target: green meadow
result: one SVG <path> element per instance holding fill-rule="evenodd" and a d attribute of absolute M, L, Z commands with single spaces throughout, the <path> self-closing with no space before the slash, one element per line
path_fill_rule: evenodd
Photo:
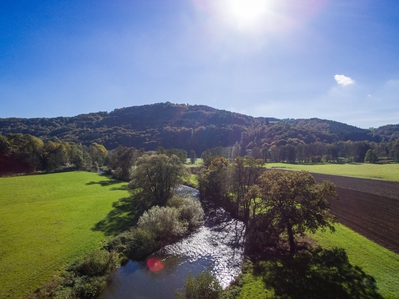
<path fill-rule="evenodd" d="M 336 232 L 332 233 L 328 231 L 324 232 L 319 231 L 315 234 L 311 236 L 318 244 L 324 248 L 328 248 L 337 247 L 345 249 L 351 263 L 360 267 L 368 274 L 372 276 L 376 279 L 378 288 L 380 293 L 384 298 L 389 299 L 399 298 L 399 255 L 392 252 L 360 235 L 348 228 L 342 225 L 335 225 Z"/>
<path fill-rule="evenodd" d="M 326 249 L 330 249 L 334 247 L 344 248 L 351 264 L 361 267 L 367 274 L 372 276 L 376 281 L 379 293 L 386 299 L 395 299 L 399 298 L 399 255 L 396 254 L 380 246 L 342 225 L 336 225 L 336 233 L 318 231 L 317 233 L 309 236 L 316 241 L 316 243 Z M 252 270 L 243 275 L 243 285 L 238 298 L 243 299 L 247 298 L 256 299 L 274 298 L 274 292 L 265 288 L 263 281 L 263 273 L 259 273 L 255 274 Z"/>
<path fill-rule="evenodd" d="M 302 170 L 316 173 L 320 173 L 336 175 L 357 177 L 362 178 L 367 178 L 384 180 L 395 181 L 399 181 L 399 163 L 391 164 L 380 164 L 360 163 L 338 164 L 328 163 L 306 164 L 299 164 L 277 163 L 267 163 L 266 166 L 268 168 L 273 168 L 295 170 Z"/>
<path fill-rule="evenodd" d="M 188 168 L 193 168 L 201 166 L 203 163 L 203 159 L 201 158 L 197 158 L 194 164 L 191 164 L 191 162 L 190 158 L 187 158 L 185 163 L 185 167 Z"/>
<path fill-rule="evenodd" d="M 53 273 L 67 263 L 72 261 L 99 247 L 105 236 L 104 232 L 92 229 L 112 211 L 112 203 L 129 195 L 125 187 L 126 183 L 122 183 L 97 174 L 84 172 L 71 172 L 66 173 L 0 178 L 0 298 L 22 298 L 34 290 L 44 282 L 52 278 Z"/>

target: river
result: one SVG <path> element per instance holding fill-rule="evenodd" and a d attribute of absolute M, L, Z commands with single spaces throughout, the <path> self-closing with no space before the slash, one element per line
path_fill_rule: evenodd
<path fill-rule="evenodd" d="M 222 208 L 208 208 L 205 209 L 206 213 L 204 225 L 187 237 L 176 243 L 166 246 L 142 261 L 129 261 L 125 266 L 121 267 L 111 275 L 110 282 L 100 299 L 142 299 L 175 298 L 175 289 L 181 289 L 184 285 L 187 275 L 191 272 L 194 276 L 203 270 L 209 270 L 219 281 L 223 288 L 227 287 L 241 271 L 243 256 L 243 246 L 245 227 L 242 222 L 231 218 Z M 188 193 L 198 197 L 198 191 L 188 187 L 182 187 L 177 191 L 181 195 Z"/>

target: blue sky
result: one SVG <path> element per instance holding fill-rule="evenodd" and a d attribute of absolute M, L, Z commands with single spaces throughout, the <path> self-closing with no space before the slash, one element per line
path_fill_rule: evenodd
<path fill-rule="evenodd" d="M 364 128 L 399 123 L 399 2 L 380 0 L 193 0 L 69 1 L 17 1 L 1 0 L 0 5 L 0 117 L 42 117 L 73 116 L 84 113 L 113 110 L 117 108 L 162 102 L 200 104 L 249 115 L 283 118 L 308 118 L 315 117 L 334 120 Z"/>

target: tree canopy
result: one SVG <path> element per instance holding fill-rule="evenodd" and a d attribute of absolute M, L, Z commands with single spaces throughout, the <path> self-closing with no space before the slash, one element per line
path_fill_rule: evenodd
<path fill-rule="evenodd" d="M 306 231 L 313 232 L 320 228 L 334 230 L 334 224 L 337 220 L 330 211 L 329 199 L 339 199 L 334 184 L 326 181 L 320 184 L 318 184 L 310 173 L 302 171 L 300 172 L 288 172 L 275 170 L 271 170 L 264 173 L 259 179 L 258 187 L 256 187 L 257 195 L 260 199 L 260 206 L 257 213 L 262 218 L 269 219 L 269 224 L 282 235 L 287 235 L 290 252 L 293 253 L 296 251 L 296 237 L 303 235 Z"/>
<path fill-rule="evenodd" d="M 369 149 L 366 153 L 364 160 L 365 162 L 374 163 L 378 162 L 378 158 L 377 154 L 375 150 Z"/>
<path fill-rule="evenodd" d="M 132 168 L 130 187 L 135 188 L 140 188 L 143 195 L 151 201 L 155 205 L 164 206 L 169 198 L 171 198 L 173 194 L 173 188 L 181 183 L 181 179 L 184 173 L 184 167 L 180 159 L 175 155 L 168 156 L 164 154 L 159 154 L 155 155 L 145 155 L 139 158 L 137 162 L 136 167 Z"/>

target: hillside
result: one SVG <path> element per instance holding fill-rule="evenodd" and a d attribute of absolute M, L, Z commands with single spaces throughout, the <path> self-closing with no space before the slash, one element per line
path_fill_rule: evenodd
<path fill-rule="evenodd" d="M 386 140 L 394 140 L 399 139 L 399 124 L 397 125 L 388 125 L 382 126 L 374 130 L 374 134 L 375 134 Z"/>
<path fill-rule="evenodd" d="M 130 146 L 152 150 L 160 146 L 167 148 L 180 148 L 188 150 L 194 149 L 199 154 L 206 149 L 221 146 L 231 146 L 237 143 L 243 148 L 254 146 L 260 147 L 264 144 L 285 144 L 289 138 L 302 141 L 307 144 L 320 141 L 329 143 L 348 140 L 357 141 L 371 141 L 390 140 L 399 136 L 399 126 L 390 127 L 384 130 L 376 129 L 374 132 L 334 121 L 317 119 L 279 120 L 272 118 L 255 118 L 250 116 L 212 108 L 207 106 L 197 105 L 172 104 L 168 102 L 155 104 L 117 109 L 111 112 L 100 112 L 80 115 L 73 117 L 39 118 L 6 118 L 0 119 L 0 134 L 5 135 L 12 133 L 30 134 L 44 140 L 59 139 L 88 145 L 94 142 L 102 144 L 109 149 L 115 148 L 119 145 Z"/>

